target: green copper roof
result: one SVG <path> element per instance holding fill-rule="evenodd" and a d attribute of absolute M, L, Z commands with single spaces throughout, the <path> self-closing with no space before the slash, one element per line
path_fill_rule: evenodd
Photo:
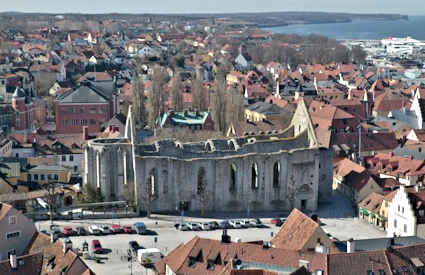
<path fill-rule="evenodd" d="M 165 113 L 161 115 L 159 123 L 160 123 L 160 128 L 164 126 L 167 119 L 170 119 L 173 125 L 200 125 L 204 124 L 209 114 L 209 112 L 197 112 L 199 113 L 193 112 L 168 112 L 170 113 Z"/>

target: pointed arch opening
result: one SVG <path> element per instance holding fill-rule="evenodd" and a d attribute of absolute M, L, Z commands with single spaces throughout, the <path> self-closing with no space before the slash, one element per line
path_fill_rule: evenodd
<path fill-rule="evenodd" d="M 154 197 L 156 197 L 158 188 L 157 184 L 158 181 L 157 172 L 156 168 L 152 168 L 149 173 L 148 178 L 148 182 L 147 180 L 148 185 L 147 189 L 148 189 L 149 196 Z"/>
<path fill-rule="evenodd" d="M 257 163 L 253 163 L 251 169 L 251 189 L 255 190 L 259 188 L 258 175 L 258 165 Z"/>
<path fill-rule="evenodd" d="M 280 162 L 278 161 L 274 163 L 273 170 L 273 188 L 279 188 L 280 186 L 280 169 L 281 171 Z"/>
<path fill-rule="evenodd" d="M 237 173 L 237 168 L 235 164 L 233 163 L 232 162 L 230 169 L 230 177 L 229 190 L 230 192 L 234 192 L 236 191 Z"/>

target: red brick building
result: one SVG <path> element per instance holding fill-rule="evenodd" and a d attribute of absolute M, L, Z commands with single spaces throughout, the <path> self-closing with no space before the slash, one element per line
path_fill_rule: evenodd
<path fill-rule="evenodd" d="M 111 81 L 83 81 L 80 86 L 67 92 L 58 96 L 55 103 L 56 121 L 56 133 L 61 134 L 82 133 L 84 126 L 88 126 L 88 133 L 96 133 L 101 131 L 106 124 L 117 112 L 117 96 L 115 82 Z"/>
<path fill-rule="evenodd" d="M 37 109 L 39 104 L 36 100 L 31 91 L 27 91 L 22 88 L 16 88 L 11 101 L 11 106 L 15 113 L 15 118 L 12 124 L 17 131 L 31 129 L 37 117 Z"/>

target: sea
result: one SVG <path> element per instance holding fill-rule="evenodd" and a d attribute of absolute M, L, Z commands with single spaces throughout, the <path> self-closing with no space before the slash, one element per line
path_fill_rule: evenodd
<path fill-rule="evenodd" d="M 425 16 L 409 16 L 409 20 L 396 20 L 392 21 L 372 20 L 353 20 L 352 22 L 344 23 L 311 24 L 302 24 L 283 26 L 263 28 L 274 33 L 307 35 L 312 34 L 321 35 L 340 40 L 378 40 L 389 37 L 411 37 L 418 40 L 425 40 Z"/>

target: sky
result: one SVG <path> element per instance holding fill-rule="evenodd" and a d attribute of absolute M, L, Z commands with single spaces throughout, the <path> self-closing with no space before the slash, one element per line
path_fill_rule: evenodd
<path fill-rule="evenodd" d="M 412 15 L 425 15 L 425 0 L 324 0 L 267 0 L 263 1 L 255 0 L 0 0 L 0 11 L 40 12 L 59 13 L 109 13 L 113 12 L 124 13 L 203 13 L 226 12 L 251 12 L 274 11 L 318 11 L 341 12 L 364 13 L 398 13 Z"/>

